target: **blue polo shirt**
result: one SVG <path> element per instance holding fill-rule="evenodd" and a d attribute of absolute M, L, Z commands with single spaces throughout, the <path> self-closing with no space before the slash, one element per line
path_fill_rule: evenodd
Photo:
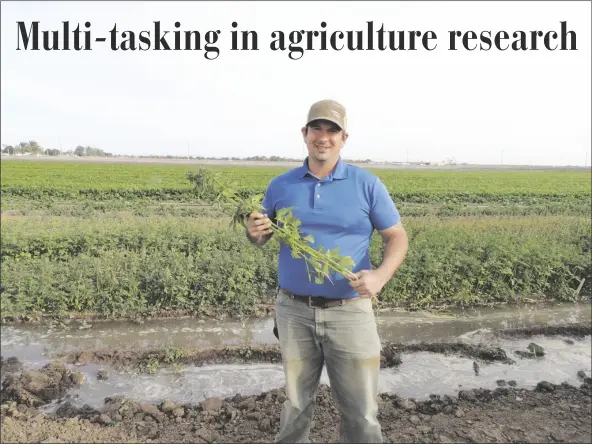
<path fill-rule="evenodd" d="M 369 245 L 374 229 L 381 230 L 391 227 L 400 221 L 400 215 L 386 188 L 379 178 L 366 170 L 346 163 L 340 158 L 333 172 L 328 176 L 320 180 L 311 173 L 306 159 L 302 166 L 291 170 L 272 179 L 267 187 L 262 204 L 264 212 L 274 221 L 277 211 L 283 208 L 292 207 L 292 215 L 301 221 L 300 229 L 302 236 L 312 235 L 315 241 L 310 245 L 317 250 L 322 245 L 325 250 L 339 248 L 340 255 L 352 257 L 354 263 L 353 272 L 372 268 L 369 256 Z M 345 276 L 330 270 L 331 282 L 326 279 L 323 284 L 316 283 L 313 276 L 309 279 L 306 261 L 301 258 L 293 258 L 290 249 L 281 242 L 278 263 L 278 274 L 279 286 L 295 294 L 305 296 L 309 295 L 340 299 L 350 298 L 358 296 Z"/>

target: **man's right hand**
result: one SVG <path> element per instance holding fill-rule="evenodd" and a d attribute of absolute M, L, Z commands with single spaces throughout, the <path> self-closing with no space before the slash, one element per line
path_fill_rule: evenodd
<path fill-rule="evenodd" d="M 258 212 L 254 212 L 249 215 L 247 226 L 247 234 L 251 241 L 258 244 L 265 241 L 269 238 L 272 233 L 271 227 L 272 225 L 271 220 L 265 215 Z"/>

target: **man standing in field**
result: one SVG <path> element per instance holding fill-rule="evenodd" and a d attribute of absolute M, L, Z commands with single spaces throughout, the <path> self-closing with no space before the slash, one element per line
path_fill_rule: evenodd
<path fill-rule="evenodd" d="M 302 166 L 275 177 L 268 185 L 262 205 L 266 211 L 251 214 L 247 226 L 247 236 L 254 245 L 263 246 L 272 236 L 271 223 L 279 209 L 293 206 L 292 215 L 301 221 L 302 235 L 313 235 L 315 248 L 321 245 L 328 249 L 339 248 L 340 255 L 351 257 L 355 263 L 354 272 L 357 279 L 349 280 L 340 274 L 322 284 L 310 281 L 305 260 L 293 258 L 288 247 L 281 243 L 278 268 L 279 288 L 276 300 L 276 320 L 286 380 L 287 400 L 283 407 L 276 442 L 307 442 L 316 398 L 316 392 L 324 364 L 327 368 L 332 394 L 341 415 L 341 442 L 383 442 L 381 428 L 377 420 L 378 406 L 377 401 L 381 346 L 371 299 L 392 277 L 403 261 L 408 247 L 408 239 L 396 207 L 382 182 L 370 172 L 343 162 L 340 153 L 348 137 L 345 108 L 333 100 L 324 100 L 311 105 L 302 134 L 308 150 L 307 158 Z M 385 243 L 383 259 L 379 267 L 373 270 L 369 258 L 369 243 L 374 229 L 379 231 Z"/>

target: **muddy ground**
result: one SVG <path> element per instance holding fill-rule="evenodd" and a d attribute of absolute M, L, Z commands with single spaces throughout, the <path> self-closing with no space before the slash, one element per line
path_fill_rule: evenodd
<path fill-rule="evenodd" d="M 90 409 L 74 409 L 65 404 L 52 415 L 40 414 L 37 409 L 14 403 L 3 403 L 0 413 L 2 421 L 2 442 L 196 442 L 200 443 L 223 442 L 272 442 L 279 426 L 279 414 L 286 395 L 281 388 L 253 396 L 236 396 L 224 399 L 210 398 L 197 405 L 177 405 L 165 400 L 159 404 L 140 404 L 121 398 L 107 399 L 102 411 Z M 383 393 L 379 399 L 380 410 L 379 417 L 385 442 L 590 442 L 592 438 L 591 413 L 592 387 L 583 383 L 581 388 L 540 382 L 535 390 L 516 389 L 510 386 L 500 387 L 493 391 L 481 390 L 460 391 L 458 397 L 443 396 L 420 402 Z M 338 442 L 340 418 L 328 387 L 322 384 L 317 392 L 314 422 L 311 432 L 312 442 Z"/>
<path fill-rule="evenodd" d="M 151 355 L 144 351 L 107 350 L 78 352 L 64 355 L 39 370 L 27 370 L 14 358 L 1 358 L 2 384 L 0 395 L 1 442 L 272 442 L 278 430 L 281 407 L 286 398 L 282 388 L 251 396 L 236 395 L 225 399 L 209 398 L 198 404 L 178 405 L 165 399 L 156 404 L 142 404 L 122 397 L 107 398 L 100 411 L 90 407 L 74 408 L 67 400 L 52 414 L 41 413 L 40 409 L 53 400 L 67 398 L 67 390 L 80 384 L 83 375 L 65 364 L 93 362 L 125 367 L 135 367 L 149 356 L 164 359 L 164 355 Z M 555 385 L 541 380 L 533 391 L 515 387 L 514 381 L 498 381 L 498 389 L 461 390 L 457 396 L 433 395 L 425 401 L 399 397 L 395 394 L 381 394 L 379 398 L 380 411 L 379 416 L 385 442 L 592 442 L 592 379 L 589 374 L 578 371 L 579 386 Z M 481 361 L 513 362 L 503 350 L 492 347 L 459 343 L 421 343 L 417 344 L 385 344 L 383 348 L 383 366 L 399 366 L 403 352 L 426 351 L 445 354 L 453 353 Z M 191 351 L 177 362 L 200 364 L 264 361 L 278 362 L 280 358 L 276 346 L 236 347 Z M 315 415 L 311 435 L 312 442 L 338 442 L 340 417 L 328 387 L 322 384 L 317 392 Z M 562 327 L 515 329 L 492 333 L 505 336 L 526 337 L 539 334 L 564 336 L 566 341 L 591 334 L 591 325 L 575 325 Z M 527 358 L 528 352 L 538 354 L 535 338 L 532 344 L 519 359 Z M 97 374 L 97 378 L 109 376 Z"/>
<path fill-rule="evenodd" d="M 264 363 L 281 363 L 281 353 L 278 345 L 253 345 L 251 346 L 227 346 L 197 349 L 161 349 L 139 350 L 115 350 L 111 349 L 89 350 L 59 354 L 58 359 L 61 363 L 80 365 L 93 364 L 108 365 L 122 371 L 137 369 L 143 365 L 152 361 L 162 364 L 193 365 L 199 366 L 225 364 Z M 383 344 L 381 355 L 381 368 L 395 367 L 402 363 L 402 354 L 422 351 L 463 357 L 482 362 L 492 362 L 497 361 L 508 364 L 516 362 L 508 356 L 505 351 L 498 347 L 492 347 L 459 343 L 423 343 L 409 344 L 387 343 Z"/>

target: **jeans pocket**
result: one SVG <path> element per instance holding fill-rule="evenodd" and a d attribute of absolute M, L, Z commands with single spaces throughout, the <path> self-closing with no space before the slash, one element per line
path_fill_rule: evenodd
<path fill-rule="evenodd" d="M 371 298 L 358 298 L 348 302 L 343 305 L 342 308 L 344 311 L 351 312 L 373 314 L 374 312 Z"/>

